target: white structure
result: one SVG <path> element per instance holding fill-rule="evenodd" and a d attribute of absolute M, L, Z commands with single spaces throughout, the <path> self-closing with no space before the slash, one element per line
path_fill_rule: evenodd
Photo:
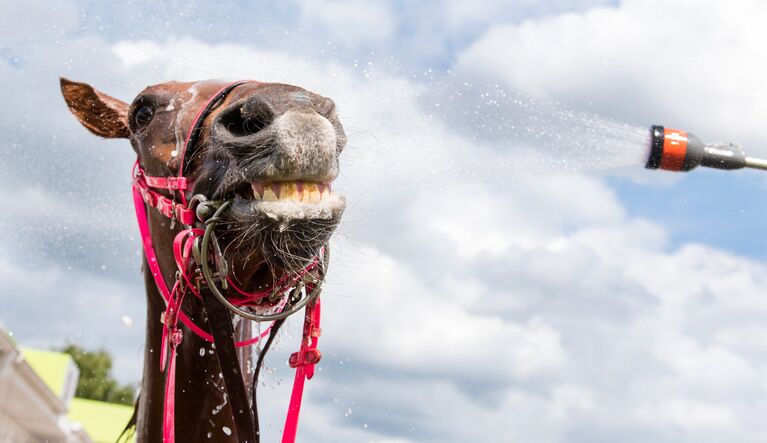
<path fill-rule="evenodd" d="M 0 329 L 0 443 L 30 443 L 34 442 L 93 443 L 80 426 L 71 423 L 66 416 L 68 405 L 73 395 L 78 376 L 76 366 L 73 373 L 68 374 L 63 391 L 58 396 L 51 391 L 24 359 L 23 354 L 15 345 L 4 330 Z"/>

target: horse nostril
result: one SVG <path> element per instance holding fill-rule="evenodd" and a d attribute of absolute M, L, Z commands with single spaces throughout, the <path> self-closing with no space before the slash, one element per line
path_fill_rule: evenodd
<path fill-rule="evenodd" d="M 259 132 L 269 125 L 274 120 L 274 114 L 270 106 L 266 103 L 260 100 L 255 100 L 251 99 L 243 104 L 231 107 L 220 114 L 218 123 L 235 137 L 243 137 L 255 134 Z"/>

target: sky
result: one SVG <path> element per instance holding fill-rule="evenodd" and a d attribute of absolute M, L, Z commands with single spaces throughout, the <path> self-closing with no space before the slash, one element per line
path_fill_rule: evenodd
<path fill-rule="evenodd" d="M 767 242 L 764 237 L 766 176 L 761 172 L 695 170 L 684 175 L 642 169 L 646 128 L 654 123 L 689 130 L 705 140 L 738 140 L 750 155 L 767 157 L 765 59 L 767 3 L 760 1 L 627 0 L 623 1 L 391 1 L 180 2 L 1 1 L 0 6 L 0 159 L 0 230 L 0 322 L 22 345 L 49 348 L 69 342 L 108 349 L 115 357 L 115 375 L 123 382 L 138 382 L 145 326 L 140 247 L 131 207 L 130 169 L 135 157 L 126 140 L 97 140 L 71 117 L 58 91 L 58 76 L 88 83 L 127 102 L 147 85 L 172 80 L 248 78 L 297 84 L 334 99 L 349 137 L 335 189 L 347 195 L 347 213 L 333 240 L 333 262 L 323 295 L 323 362 L 306 392 L 298 437 L 303 441 L 407 443 L 412 442 L 756 442 L 767 432 Z M 278 441 L 293 374 L 284 362 L 299 342 L 299 319 L 279 338 L 262 391 L 268 441 Z"/>

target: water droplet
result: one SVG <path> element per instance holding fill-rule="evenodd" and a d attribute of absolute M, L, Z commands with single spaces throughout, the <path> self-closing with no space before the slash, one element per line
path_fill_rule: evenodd
<path fill-rule="evenodd" d="M 226 426 L 225 425 L 222 429 L 224 433 L 228 436 L 230 436 L 232 432 L 230 428 Z"/>
<path fill-rule="evenodd" d="M 129 328 L 132 327 L 133 323 L 132 319 L 129 317 L 125 315 L 121 317 L 121 320 L 124 325 Z"/>

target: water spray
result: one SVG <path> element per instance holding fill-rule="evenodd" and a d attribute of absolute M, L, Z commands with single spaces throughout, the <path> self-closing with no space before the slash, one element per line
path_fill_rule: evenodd
<path fill-rule="evenodd" d="M 700 166 L 729 170 L 748 168 L 767 170 L 767 160 L 760 159 L 746 156 L 739 144 L 730 142 L 704 143 L 696 136 L 683 130 L 671 129 L 660 126 L 652 126 L 650 154 L 645 166 L 649 169 L 662 169 L 672 171 L 688 171 Z"/>

